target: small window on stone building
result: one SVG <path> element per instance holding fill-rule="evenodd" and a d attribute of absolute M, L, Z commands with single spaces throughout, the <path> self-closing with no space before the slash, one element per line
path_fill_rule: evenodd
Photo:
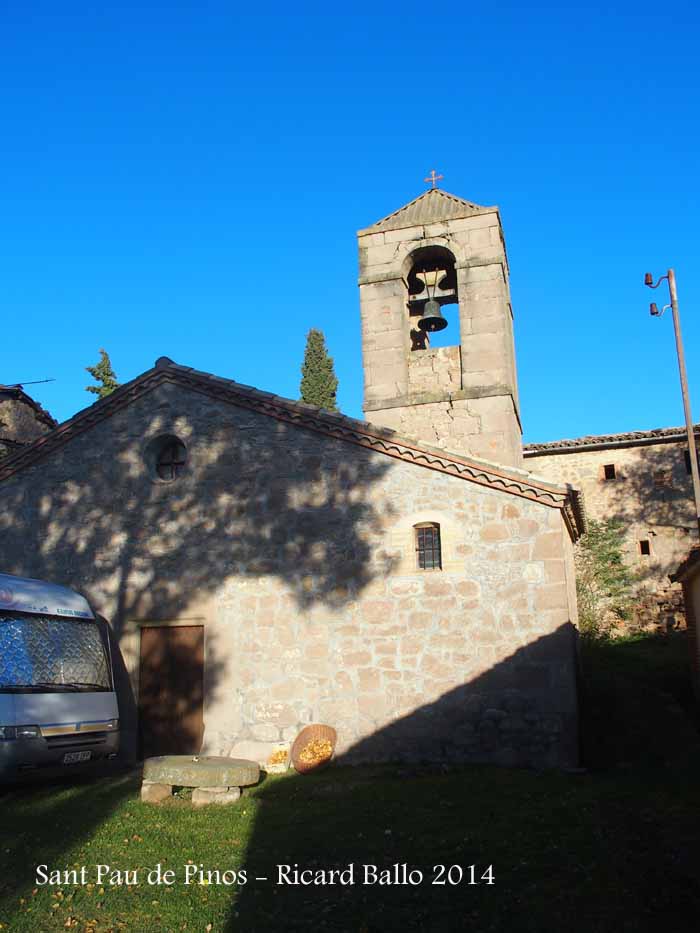
<path fill-rule="evenodd" d="M 614 464 L 607 464 L 603 466 L 603 476 L 604 480 L 609 481 L 616 479 L 616 470 Z"/>
<path fill-rule="evenodd" d="M 684 460 L 685 464 L 686 472 L 689 476 L 691 473 L 691 463 L 689 450 L 685 449 L 684 452 Z M 698 453 L 698 463 L 700 467 L 700 453 Z"/>
<path fill-rule="evenodd" d="M 641 556 L 650 556 L 651 552 L 650 541 L 647 539 L 643 539 L 638 542 Z"/>
<path fill-rule="evenodd" d="M 417 566 L 419 570 L 441 570 L 441 553 L 440 526 L 436 523 L 423 523 L 414 526 L 416 546 Z"/>
<path fill-rule="evenodd" d="M 184 470 L 187 457 L 185 445 L 176 437 L 169 436 L 160 439 L 156 442 L 154 450 L 155 472 L 158 478 L 165 481 L 175 480 Z"/>
<path fill-rule="evenodd" d="M 657 488 L 670 487 L 673 485 L 673 475 L 671 470 L 662 470 L 654 473 L 654 484 Z"/>

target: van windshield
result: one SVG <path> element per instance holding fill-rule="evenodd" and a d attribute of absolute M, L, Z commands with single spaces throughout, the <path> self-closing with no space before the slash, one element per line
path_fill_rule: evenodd
<path fill-rule="evenodd" d="M 111 691 L 109 667 L 104 646 L 96 622 L 36 615 L 29 616 L 0 612 L 0 692 L 12 692 L 25 690 L 33 692 L 74 690 L 99 691 Z"/>

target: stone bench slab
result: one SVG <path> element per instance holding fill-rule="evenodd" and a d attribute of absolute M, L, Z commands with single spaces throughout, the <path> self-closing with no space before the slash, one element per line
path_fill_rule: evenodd
<path fill-rule="evenodd" d="M 145 759 L 143 767 L 143 783 L 199 788 L 204 787 L 243 787 L 253 785 L 259 782 L 260 771 L 258 763 L 250 760 L 226 757 L 173 755 Z"/>
<path fill-rule="evenodd" d="M 224 789 L 218 788 L 197 788 L 193 790 L 192 797 L 192 804 L 195 808 L 211 804 L 222 805 L 228 805 L 233 804 L 239 801 L 241 797 L 241 791 L 239 787 Z"/>

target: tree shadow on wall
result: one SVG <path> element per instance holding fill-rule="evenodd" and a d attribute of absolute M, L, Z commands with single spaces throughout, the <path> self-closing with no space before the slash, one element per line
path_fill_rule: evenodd
<path fill-rule="evenodd" d="M 612 770 L 604 774 L 568 774 L 548 769 L 562 750 L 565 763 L 572 750 L 560 728 L 574 726 L 545 705 L 545 697 L 558 696 L 563 710 L 572 697 L 563 677 L 562 652 L 574 652 L 574 629 L 568 625 L 520 649 L 486 673 L 366 736 L 321 773 L 268 779 L 247 799 L 257 816 L 244 860 L 249 878 L 232 903 L 226 927 L 227 933 L 314 929 L 379 933 L 386 930 L 446 931 L 468 930 L 521 931 L 615 929 L 639 932 L 679 927 L 689 908 L 700 909 L 700 888 L 695 879 L 695 857 L 681 857 L 669 815 L 690 812 L 695 791 L 681 808 L 669 777 L 667 755 L 674 756 L 662 727 L 648 738 L 644 755 L 659 756 L 655 771 L 626 772 L 618 787 Z M 345 884 L 292 884 L 295 870 L 316 872 L 345 869 Z M 517 758 L 535 767 L 510 769 L 479 764 L 485 760 L 511 762 Z M 401 763 L 344 768 L 361 761 L 397 761 Z M 422 871 L 422 883 L 406 883 L 407 871 Z M 493 866 L 495 885 L 482 881 L 489 864 Z M 649 793 L 655 793 L 653 814 L 648 806 Z M 693 760 L 700 761 L 696 734 Z M 468 884 L 473 864 L 477 883 Z M 379 883 L 383 870 L 391 883 Z"/>
<path fill-rule="evenodd" d="M 8 571 L 58 580 L 95 596 L 96 605 L 113 603 L 115 632 L 127 617 L 170 618 L 229 578 L 276 578 L 283 581 L 300 608 L 319 603 L 339 607 L 350 601 L 376 576 L 390 572 L 392 557 L 369 544 L 393 513 L 389 501 L 379 508 L 371 502 L 371 489 L 386 473 L 392 462 L 378 454 L 231 406 L 231 422 L 223 423 L 218 405 L 201 422 L 179 416 L 175 399 L 170 419 L 156 413 L 138 423 L 138 431 L 112 430 L 110 419 L 90 430 L 91 446 L 70 444 L 0 484 L 0 497 L 4 511 L 2 553 Z M 158 435 L 176 420 L 179 434 L 188 439 L 188 463 L 185 472 L 172 483 L 156 481 L 143 461 L 140 438 Z"/>
<path fill-rule="evenodd" d="M 320 603 L 336 611 L 353 602 L 373 579 L 389 574 L 394 562 L 382 545 L 384 527 L 394 513 L 388 497 L 376 503 L 372 492 L 393 464 L 387 457 L 248 410 L 205 399 L 178 387 L 168 386 L 148 394 L 46 457 L 0 483 L 0 561 L 4 571 L 64 583 L 87 595 L 96 609 L 109 619 L 117 645 L 128 622 L 171 620 L 206 602 L 215 593 L 241 595 L 240 583 L 247 583 L 248 605 L 237 607 L 238 616 L 256 612 L 255 602 L 269 578 L 283 583 L 286 595 L 302 611 Z M 148 458 L 154 438 L 176 432 L 187 444 L 187 465 L 174 482 L 161 482 Z M 207 692 L 213 699 L 223 665 L 207 635 Z M 135 704 L 123 658 L 117 658 L 120 703 L 133 717 Z"/>
<path fill-rule="evenodd" d="M 606 485 L 608 500 L 608 518 L 618 522 L 625 528 L 636 523 L 649 529 L 652 539 L 650 556 L 637 563 L 638 580 L 642 584 L 653 582 L 673 571 L 675 567 L 668 564 L 654 554 L 654 538 L 656 528 L 660 534 L 673 534 L 678 536 L 678 553 L 682 556 L 697 540 L 691 477 L 686 472 L 682 451 L 673 449 L 672 455 L 660 460 L 650 457 L 635 463 L 625 463 L 615 481 Z"/>
<path fill-rule="evenodd" d="M 138 757 L 143 758 L 172 754 L 200 754 L 204 737 L 204 703 L 216 704 L 228 688 L 224 680 L 226 664 L 219 646 L 219 636 L 213 631 L 207 632 L 206 649 L 207 661 L 204 665 L 204 632 L 198 638 L 192 627 L 176 626 L 159 632 L 150 626 L 142 631 L 140 651 L 138 703 L 130 703 L 127 719 L 125 704 L 120 705 L 120 714 L 129 731 L 135 735 L 138 727 Z M 123 684 L 120 696 L 130 693 L 127 679 Z"/>

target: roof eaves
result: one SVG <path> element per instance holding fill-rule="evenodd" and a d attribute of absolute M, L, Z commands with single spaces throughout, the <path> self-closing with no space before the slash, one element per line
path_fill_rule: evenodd
<path fill-rule="evenodd" d="M 172 369 L 206 383 L 226 384 L 239 396 L 249 396 L 252 401 L 280 409 L 290 416 L 281 418 L 315 431 L 325 427 L 336 428 L 337 433 L 321 431 L 396 457 L 479 482 L 488 477 L 484 484 L 553 505 L 564 510 L 572 537 L 576 540 L 585 530 L 585 517 L 579 492 L 569 485 L 560 486 L 542 477 L 535 477 L 531 472 L 485 460 L 464 456 L 425 444 L 417 439 L 398 434 L 392 430 L 305 403 L 292 400 L 245 386 L 232 380 L 174 364 Z M 280 414 L 267 410 L 266 413 L 278 418 Z M 471 470 L 471 475 L 464 475 Z"/>
<path fill-rule="evenodd" d="M 392 431 L 333 412 L 257 390 L 230 380 L 160 359 L 158 365 L 118 388 L 106 398 L 99 400 L 20 452 L 5 458 L 0 466 L 0 481 L 49 454 L 74 436 L 100 422 L 163 382 L 173 382 L 241 407 L 245 407 L 285 422 L 355 444 L 419 466 L 436 470 L 492 488 L 533 500 L 575 514 L 575 509 L 571 489 L 533 476 L 525 471 L 452 453 L 426 445 L 415 439 L 401 436 Z M 579 524 L 574 517 L 572 524 L 574 538 Z"/>
<path fill-rule="evenodd" d="M 525 457 L 532 457 L 549 453 L 554 454 L 575 451 L 634 446 L 646 446 L 656 443 L 670 443 L 683 440 L 686 436 L 686 431 L 684 427 L 671 427 L 642 431 L 626 432 L 613 435 L 596 435 L 570 439 L 524 445 L 523 452 Z M 695 433 L 700 435 L 700 423 L 695 428 Z"/>

